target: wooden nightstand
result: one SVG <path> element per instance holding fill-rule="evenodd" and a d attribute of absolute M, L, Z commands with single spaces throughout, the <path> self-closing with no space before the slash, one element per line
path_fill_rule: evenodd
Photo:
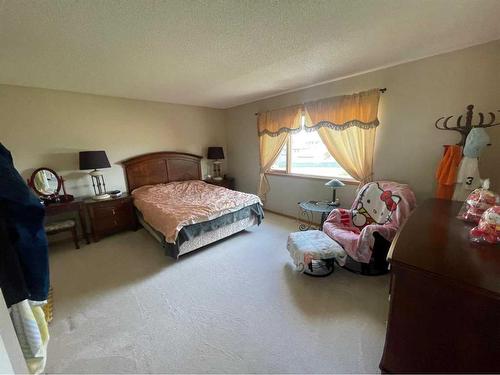
<path fill-rule="evenodd" d="M 137 224 L 132 201 L 132 197 L 128 195 L 122 195 L 121 197 L 102 200 L 98 201 L 90 199 L 84 201 L 90 223 L 91 232 L 93 241 L 96 242 L 104 236 L 114 233 L 127 230 L 133 230 L 137 228 Z"/>
<path fill-rule="evenodd" d="M 235 189 L 235 182 L 234 178 L 224 178 L 224 179 L 219 181 L 211 179 L 209 180 L 205 180 L 207 183 L 223 187 L 233 190 Z"/>

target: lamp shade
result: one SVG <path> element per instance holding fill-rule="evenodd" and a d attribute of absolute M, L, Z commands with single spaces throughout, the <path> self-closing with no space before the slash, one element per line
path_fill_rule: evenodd
<path fill-rule="evenodd" d="M 79 154 L 79 169 L 84 170 L 104 168 L 109 168 L 110 164 L 105 151 L 80 151 Z"/>
<path fill-rule="evenodd" d="M 221 147 L 208 147 L 207 158 L 210 159 L 224 159 L 224 155 L 223 148 Z"/>
<path fill-rule="evenodd" d="M 345 186 L 345 184 L 341 181 L 337 179 L 333 179 L 324 184 L 327 186 L 331 188 L 339 188 Z"/>

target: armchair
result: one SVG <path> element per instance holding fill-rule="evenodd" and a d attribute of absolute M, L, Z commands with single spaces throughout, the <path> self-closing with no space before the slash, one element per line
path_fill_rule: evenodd
<path fill-rule="evenodd" d="M 358 263 L 361 269 L 361 273 L 368 274 L 379 274 L 387 271 L 387 265 L 386 258 L 389 247 L 398 229 L 404 222 L 416 205 L 415 195 L 408 185 L 387 181 L 369 182 L 361 188 L 350 210 L 344 209 L 335 209 L 330 213 L 323 226 L 323 231 L 330 237 L 342 245 L 351 260 Z M 375 271 L 369 270 L 375 267 Z"/>

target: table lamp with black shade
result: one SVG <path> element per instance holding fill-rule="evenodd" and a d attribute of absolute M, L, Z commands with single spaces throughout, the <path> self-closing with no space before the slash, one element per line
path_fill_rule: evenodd
<path fill-rule="evenodd" d="M 332 188 L 332 200 L 329 204 L 329 205 L 334 206 L 338 206 L 339 204 L 336 197 L 336 189 L 339 188 L 344 187 L 345 185 L 343 182 L 337 179 L 333 179 L 324 184 L 326 185 L 325 186 Z"/>
<path fill-rule="evenodd" d="M 223 162 L 219 161 L 224 159 L 224 156 L 223 147 L 208 147 L 207 158 L 207 159 L 214 160 L 213 163 L 214 176 L 213 177 L 214 180 L 218 181 L 222 180 L 220 164 Z"/>
<path fill-rule="evenodd" d="M 104 168 L 109 168 L 111 167 L 105 151 L 81 151 L 79 154 L 79 170 L 87 170 L 92 169 L 92 171 L 88 173 L 90 174 L 95 195 L 91 198 L 98 200 L 110 198 L 110 195 L 107 193 L 104 178 L 102 171 L 97 169 Z"/>

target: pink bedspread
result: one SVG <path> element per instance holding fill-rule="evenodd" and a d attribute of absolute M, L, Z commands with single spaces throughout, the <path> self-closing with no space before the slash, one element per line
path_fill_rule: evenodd
<path fill-rule="evenodd" d="M 167 242 L 174 243 L 179 232 L 184 226 L 214 219 L 228 213 L 237 211 L 247 206 L 257 203 L 261 203 L 260 199 L 255 195 L 235 191 L 213 185 L 197 180 L 192 181 L 174 182 L 166 184 L 148 185 L 135 189 L 132 193 L 134 204 L 142 214 L 146 222 L 164 235 Z"/>

